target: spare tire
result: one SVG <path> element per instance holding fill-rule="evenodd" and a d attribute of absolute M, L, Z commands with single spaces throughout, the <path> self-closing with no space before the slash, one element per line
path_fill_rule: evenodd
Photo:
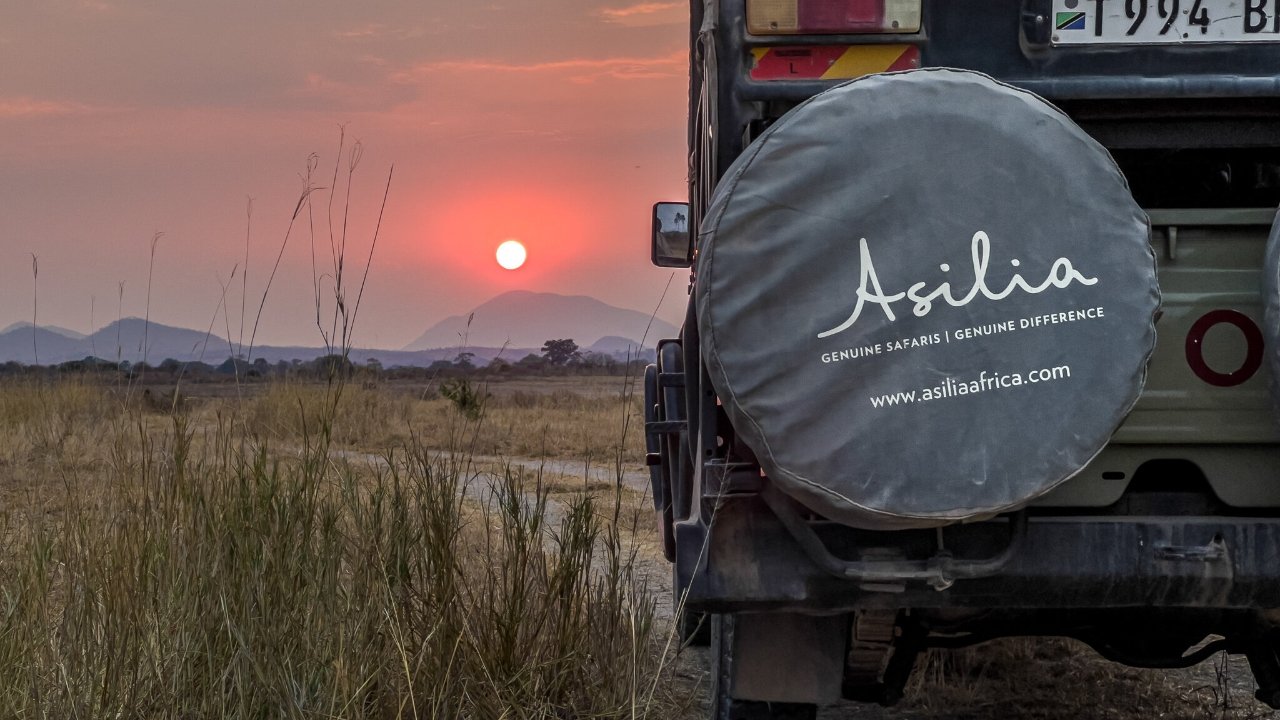
<path fill-rule="evenodd" d="M 1148 220 L 1108 152 L 1062 113 L 1035 95 L 968 71 L 929 69 L 864 77 L 812 97 L 766 130 L 725 173 L 700 229 L 695 291 L 702 350 L 714 386 L 739 436 L 754 450 L 769 478 L 784 492 L 833 521 L 874 529 L 935 526 L 984 517 L 1026 505 L 1077 473 L 1102 449 L 1139 397 L 1154 344 L 1159 295 Z"/>

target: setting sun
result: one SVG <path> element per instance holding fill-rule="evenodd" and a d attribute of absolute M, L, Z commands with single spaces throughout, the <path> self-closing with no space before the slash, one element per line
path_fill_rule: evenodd
<path fill-rule="evenodd" d="M 515 270 L 523 265 L 527 257 L 527 253 L 523 244 L 516 240 L 507 240 L 499 245 L 496 252 L 496 258 L 499 265 L 505 269 L 510 270 Z"/>

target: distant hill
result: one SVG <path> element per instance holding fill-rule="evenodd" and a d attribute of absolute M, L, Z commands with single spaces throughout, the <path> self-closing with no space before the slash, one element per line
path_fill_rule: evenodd
<path fill-rule="evenodd" d="M 36 363 L 38 350 L 38 361 L 43 364 L 57 363 L 73 359 L 82 359 L 90 353 L 80 351 L 87 344 L 85 340 L 72 338 L 42 327 L 33 330 L 29 324 L 0 334 L 0 361 L 16 361 L 28 364 Z"/>
<path fill-rule="evenodd" d="M 657 340 L 677 333 L 670 324 L 637 311 L 614 307 L 589 297 L 511 291 L 476 308 L 469 332 L 465 315 L 453 317 L 436 324 L 408 347 L 402 350 L 353 348 L 348 357 L 360 365 L 375 357 L 385 366 L 428 366 L 436 360 L 453 360 L 462 350 L 473 354 L 473 363 L 481 366 L 498 357 L 514 363 L 529 354 L 539 354 L 545 340 L 571 338 L 584 350 L 621 360 L 652 357 Z M 29 322 L 17 322 L 0 332 L 0 362 L 52 365 L 94 356 L 112 362 L 119 360 L 157 364 L 167 359 L 220 364 L 239 350 L 219 335 L 132 317 L 116 321 L 88 335 L 53 326 L 32 327 Z M 261 345 L 253 349 L 251 358 L 271 362 L 314 359 L 326 353 L 319 347 Z M 638 347 L 648 325 L 644 352 Z M 460 347 L 462 334 L 467 335 L 466 347 Z"/>
<path fill-rule="evenodd" d="M 513 291 L 498 296 L 477 307 L 469 314 L 450 317 L 432 326 L 404 349 L 409 351 L 467 346 L 492 347 L 540 347 L 548 339 L 572 339 L 581 347 L 589 348 L 602 339 L 623 340 L 621 351 L 625 352 L 625 343 L 636 345 L 641 337 L 645 337 L 645 345 L 651 347 L 661 338 L 675 336 L 676 328 L 664 321 L 638 311 L 615 307 L 588 296 L 573 296 L 525 291 Z M 596 350 L 611 353 L 617 350 Z"/>
<path fill-rule="evenodd" d="M 0 333 L 0 361 L 50 364 L 82 359 L 91 355 L 113 361 L 119 359 L 135 362 L 144 359 L 143 340 L 145 335 L 147 348 L 145 358 L 154 364 L 168 358 L 187 360 L 197 359 L 208 343 L 207 357 L 222 360 L 230 355 L 226 341 L 218 336 L 208 336 L 203 332 L 146 321 L 141 318 L 126 318 L 110 324 L 88 336 L 79 333 L 65 334 L 58 329 L 41 326 L 33 333 L 30 323 L 19 323 Z"/>
<path fill-rule="evenodd" d="M 637 356 L 642 346 L 638 341 L 618 336 L 606 336 L 596 341 L 584 349 L 591 352 L 612 355 L 624 355 L 630 351 L 632 356 Z M 656 341 L 645 342 L 647 346 L 652 347 L 656 346 Z"/>
<path fill-rule="evenodd" d="M 85 334 L 62 327 L 50 325 L 40 325 L 41 330 L 46 330 L 74 339 L 83 339 L 87 337 Z M 22 321 L 11 324 L 0 331 L 0 334 L 7 333 L 11 331 L 25 329 L 29 331 L 32 326 L 32 322 Z"/>
<path fill-rule="evenodd" d="M 129 318 L 110 324 L 88 336 L 70 337 L 41 325 L 34 333 L 30 323 L 18 323 L 0 332 L 0 362 L 16 361 L 26 364 L 52 365 L 93 356 L 112 362 L 119 360 L 134 362 L 143 360 L 142 346 L 146 321 L 140 318 Z M 219 335 L 152 322 L 145 329 L 147 349 L 146 360 L 154 365 L 171 358 L 182 362 L 201 361 L 216 365 L 230 357 L 236 349 Z M 408 352 L 380 349 L 353 348 L 350 354 L 351 361 L 362 364 L 375 357 L 387 367 L 398 365 L 428 365 L 437 359 L 451 360 L 458 354 L 456 349 L 445 349 L 429 352 Z M 308 361 L 325 354 L 324 348 L 295 346 L 264 346 L 253 349 L 253 358 L 263 358 L 270 362 L 299 360 Z M 480 365 L 500 356 L 516 360 L 534 349 L 468 348 Z"/>

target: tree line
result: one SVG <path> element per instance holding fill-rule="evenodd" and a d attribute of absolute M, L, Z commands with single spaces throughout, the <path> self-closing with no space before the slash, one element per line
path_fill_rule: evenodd
<path fill-rule="evenodd" d="M 391 379 L 408 379 L 463 375 L 482 372 L 491 374 L 518 375 L 623 374 L 639 372 L 648 361 L 641 356 L 625 361 L 606 354 L 582 351 L 573 339 L 551 339 L 544 342 L 540 354 L 530 353 L 516 361 L 498 357 L 486 364 L 479 363 L 474 353 L 461 351 L 451 360 L 437 360 L 425 366 L 400 366 L 386 367 L 375 357 L 358 364 L 342 354 L 329 354 L 310 360 L 295 359 L 271 362 L 263 358 L 234 357 L 217 364 L 169 358 L 157 363 L 114 361 L 94 357 L 48 365 L 29 365 L 13 361 L 0 364 L 0 376 L 64 373 L 114 375 L 135 378 L 146 375 L 157 379 L 182 378 L 186 380 L 215 382 L 236 379 L 303 378 L 330 378 L 336 374 L 353 375 L 358 373 Z"/>

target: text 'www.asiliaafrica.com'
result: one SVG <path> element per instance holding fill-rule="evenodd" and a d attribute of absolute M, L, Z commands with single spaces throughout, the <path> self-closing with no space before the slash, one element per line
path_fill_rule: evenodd
<path fill-rule="evenodd" d="M 994 373 L 983 371 L 974 379 L 965 381 L 951 377 L 945 378 L 941 384 L 914 390 L 869 397 L 872 407 L 880 408 L 912 404 L 1015 388 L 1027 385 L 1065 380 L 1071 377 L 1071 366 L 1058 366 L 1058 367 L 1039 369 L 1023 373 Z"/>

